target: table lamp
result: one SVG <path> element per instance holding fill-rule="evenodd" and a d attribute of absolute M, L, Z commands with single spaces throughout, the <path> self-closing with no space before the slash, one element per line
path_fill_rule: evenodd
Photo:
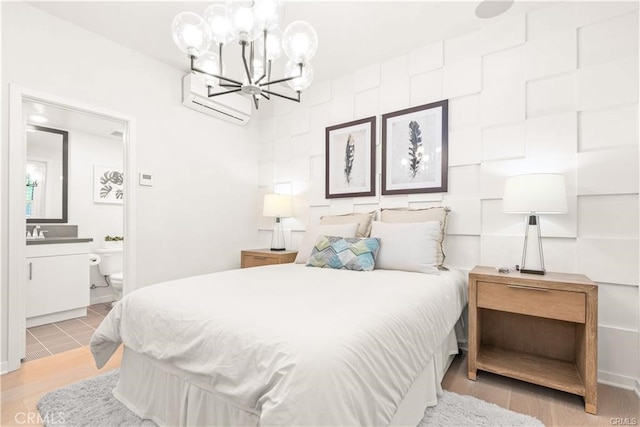
<path fill-rule="evenodd" d="M 527 214 L 522 262 L 519 270 L 523 273 L 527 273 L 545 275 L 545 270 L 542 244 L 538 214 L 555 214 L 568 213 L 565 179 L 563 174 L 540 173 L 538 174 L 527 174 L 508 177 L 505 183 L 503 202 L 503 212 Z M 539 268 L 528 268 L 526 262 L 530 227 L 535 227 L 537 239 L 539 256 Z"/>
<path fill-rule="evenodd" d="M 284 217 L 291 217 L 293 214 L 292 198 L 288 195 L 276 194 L 269 194 L 264 197 L 263 214 L 266 217 L 274 217 L 276 218 L 273 230 L 271 244 L 271 250 L 276 251 L 285 251 L 285 246 L 284 235 L 281 220 Z"/>

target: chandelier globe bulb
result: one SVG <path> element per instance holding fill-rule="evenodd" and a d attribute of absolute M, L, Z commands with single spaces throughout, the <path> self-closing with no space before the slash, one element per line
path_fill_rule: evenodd
<path fill-rule="evenodd" d="M 207 51 L 211 43 L 211 32 L 205 20 L 198 14 L 191 12 L 182 12 L 175 17 L 172 23 L 172 33 L 173 39 L 179 49 L 191 56 L 197 57 Z"/>
<path fill-rule="evenodd" d="M 313 80 L 314 74 L 311 64 L 307 62 L 303 67 L 301 76 L 292 80 L 287 81 L 287 83 L 290 87 L 296 91 L 301 92 L 307 89 L 311 84 Z M 294 62 L 289 60 L 285 66 L 285 70 L 284 72 L 286 77 L 291 77 L 300 74 L 300 68 L 299 63 Z"/>
<path fill-rule="evenodd" d="M 299 63 L 305 63 L 313 58 L 318 48 L 318 39 L 314 28 L 308 23 L 304 21 L 292 21 L 285 29 L 283 33 L 282 43 L 284 52 L 290 60 Z"/>
<path fill-rule="evenodd" d="M 271 60 L 276 60 L 282 56 L 282 36 L 283 32 L 280 28 L 276 28 L 268 32 L 267 37 L 267 58 Z"/>
<path fill-rule="evenodd" d="M 219 45 L 223 45 L 235 39 L 231 31 L 231 25 L 227 18 L 227 12 L 225 6 L 220 4 L 213 4 L 206 9 L 204 15 L 204 19 L 209 26 L 211 31 L 213 41 Z"/>
<path fill-rule="evenodd" d="M 267 36 L 266 41 L 267 60 L 276 60 L 282 56 L 282 46 L 281 42 L 282 36 L 282 30 L 278 28 L 275 29 L 267 32 Z M 263 53 L 264 33 L 255 41 L 257 48 L 256 50 L 257 56 L 262 57 Z"/>
<path fill-rule="evenodd" d="M 260 32 L 256 24 L 252 1 L 236 0 L 227 1 L 226 8 L 226 16 L 230 26 L 231 33 L 234 38 L 238 38 L 241 42 L 246 43 L 254 40 L 258 37 Z"/>
<path fill-rule="evenodd" d="M 283 2 L 280 0 L 255 0 L 254 9 L 254 14 L 257 27 L 259 31 L 268 30 L 273 30 L 279 26 L 283 13 Z"/>
<path fill-rule="evenodd" d="M 195 63 L 196 67 L 200 69 L 206 73 L 206 74 L 199 73 L 207 86 L 214 87 L 218 83 L 218 79 L 208 74 L 213 74 L 220 75 L 220 59 L 218 54 L 209 51 L 199 56 Z"/>

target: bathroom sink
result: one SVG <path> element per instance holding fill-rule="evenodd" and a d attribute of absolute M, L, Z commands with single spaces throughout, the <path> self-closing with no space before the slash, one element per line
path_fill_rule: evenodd
<path fill-rule="evenodd" d="M 50 224 L 37 225 L 33 226 L 29 224 L 26 230 L 28 235 L 34 233 L 34 227 L 38 232 L 38 234 L 42 234 L 46 237 L 42 238 L 27 238 L 26 243 L 30 245 L 62 244 L 67 243 L 81 243 L 92 242 L 94 238 L 82 238 L 78 237 L 78 226 L 65 224 L 62 225 Z"/>

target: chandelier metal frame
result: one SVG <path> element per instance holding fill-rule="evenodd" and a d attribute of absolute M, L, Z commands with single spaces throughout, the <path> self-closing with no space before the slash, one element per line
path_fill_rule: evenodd
<path fill-rule="evenodd" d="M 301 91 L 296 90 L 296 97 L 286 95 L 273 91 L 270 86 L 274 84 L 282 83 L 302 77 L 303 73 L 304 63 L 298 63 L 299 71 L 298 75 L 271 80 L 271 73 L 272 59 L 268 59 L 262 75 L 256 79 L 254 75 L 255 42 L 242 39 L 238 40 L 242 50 L 241 54 L 243 66 L 248 83 L 227 77 L 223 75 L 223 44 L 218 44 L 219 70 L 219 74 L 214 74 L 207 72 L 196 66 L 197 55 L 189 55 L 190 59 L 190 69 L 195 72 L 204 74 L 230 83 L 219 83 L 221 87 L 228 88 L 228 90 L 214 93 L 212 86 L 207 85 L 208 90 L 207 95 L 209 98 L 227 94 L 241 92 L 247 95 L 251 95 L 256 109 L 259 109 L 260 96 L 270 101 L 271 95 L 297 102 L 301 102 Z M 267 58 L 267 30 L 263 30 L 263 54 L 262 58 Z M 249 62 L 246 54 L 247 46 L 249 46 Z M 266 78 L 266 82 L 260 82 Z"/>

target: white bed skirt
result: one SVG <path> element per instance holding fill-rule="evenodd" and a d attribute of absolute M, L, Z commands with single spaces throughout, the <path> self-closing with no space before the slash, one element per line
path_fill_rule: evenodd
<path fill-rule="evenodd" d="M 113 392 L 114 396 L 128 408 L 142 418 L 150 419 L 161 426 L 257 426 L 261 423 L 259 411 L 252 408 L 243 408 L 213 390 L 206 377 L 185 372 L 167 363 L 158 361 L 133 351 L 125 347 L 120 372 L 120 379 Z M 437 398 L 442 395 L 441 381 L 458 351 L 456 333 L 452 330 L 400 404 L 391 424 L 393 426 L 416 426 L 422 418 L 426 407 L 437 405 Z"/>

